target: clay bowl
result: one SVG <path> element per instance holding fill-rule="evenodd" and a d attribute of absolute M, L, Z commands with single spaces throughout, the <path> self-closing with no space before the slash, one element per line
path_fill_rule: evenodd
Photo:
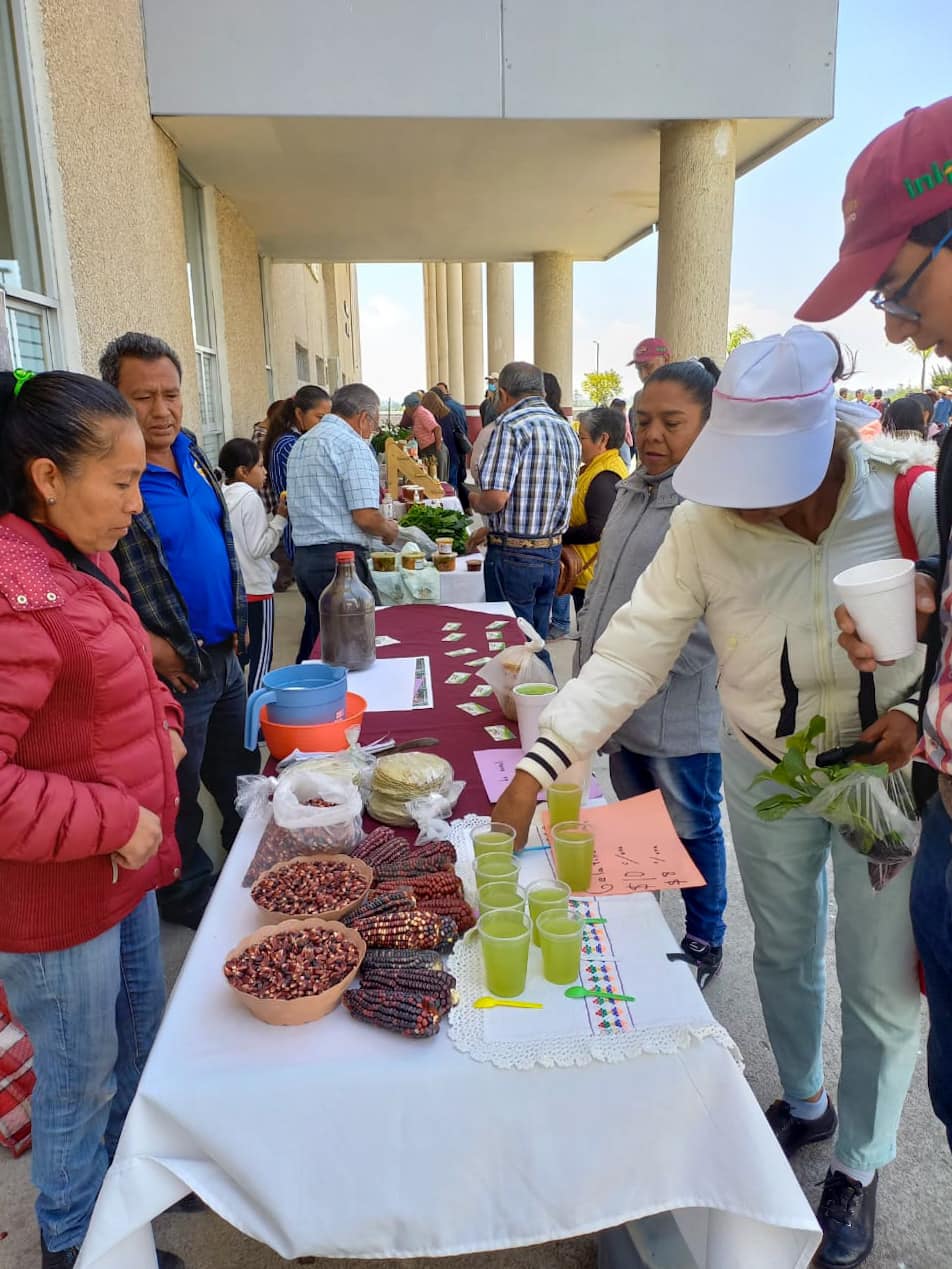
<path fill-rule="evenodd" d="M 284 930 L 304 928 L 324 928 L 335 931 L 358 948 L 358 960 L 356 965 L 338 984 L 316 995 L 290 1000 L 263 999 L 237 989 L 225 978 L 228 988 L 255 1017 L 270 1025 L 300 1025 L 315 1021 L 325 1016 L 338 1005 L 345 991 L 357 976 L 366 951 L 366 945 L 359 933 L 337 922 L 326 921 L 319 918 L 282 920 L 279 924 L 260 928 L 239 942 L 226 956 L 226 963 L 252 945 L 263 941 Z"/>
<path fill-rule="evenodd" d="M 373 883 L 374 877 L 373 870 L 365 862 L 343 854 L 317 854 L 297 856 L 289 860 L 279 862 L 260 874 L 251 888 L 252 900 L 260 910 L 263 922 L 268 925 L 278 924 L 292 919 L 300 920 L 315 917 L 327 922 L 338 921 L 351 912 L 364 901 Z M 325 862 L 336 862 L 343 863 L 359 876 L 365 882 L 363 890 L 358 898 L 338 908 L 312 912 L 301 912 L 293 914 L 268 910 L 255 900 L 255 888 L 264 877 L 277 873 L 295 863 L 317 864 Z"/>

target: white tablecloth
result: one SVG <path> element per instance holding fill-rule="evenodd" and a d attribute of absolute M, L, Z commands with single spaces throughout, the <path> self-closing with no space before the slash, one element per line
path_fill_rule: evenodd
<path fill-rule="evenodd" d="M 445 604 L 466 604 L 481 603 L 485 601 L 485 583 L 483 567 L 477 572 L 469 572 L 466 565 L 466 557 L 457 557 L 455 572 L 440 572 L 440 586 L 441 602 Z M 479 556 L 481 562 L 485 557 Z"/>
<path fill-rule="evenodd" d="M 700 1266 L 718 1269 L 804 1269 L 819 1239 L 812 1213 L 731 1053 L 711 1040 L 694 1043 L 676 1053 L 576 1068 L 501 1070 L 457 1052 L 444 1031 L 431 1041 L 413 1041 L 362 1025 L 340 1008 L 319 1023 L 299 1028 L 273 1028 L 254 1020 L 227 991 L 220 967 L 231 947 L 257 925 L 256 911 L 240 882 L 263 825 L 244 824 L 184 965 L 94 1214 L 78 1269 L 154 1269 L 150 1220 L 191 1189 L 233 1225 L 285 1256 L 380 1257 L 441 1256 L 533 1244 L 595 1231 L 672 1209 Z M 674 943 L 654 903 L 639 898 L 637 910 L 656 927 L 658 957 Z"/>

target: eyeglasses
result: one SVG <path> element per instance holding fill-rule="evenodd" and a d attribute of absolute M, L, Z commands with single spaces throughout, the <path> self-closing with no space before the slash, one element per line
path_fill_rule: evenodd
<path fill-rule="evenodd" d="M 871 302 L 876 309 L 889 315 L 911 323 L 921 322 L 921 314 L 905 305 L 901 302 L 939 253 L 952 239 L 952 228 L 942 238 L 902 285 L 888 299 L 879 291 L 871 297 Z"/>

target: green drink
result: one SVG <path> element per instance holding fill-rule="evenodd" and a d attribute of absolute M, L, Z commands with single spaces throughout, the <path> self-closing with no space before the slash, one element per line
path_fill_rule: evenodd
<path fill-rule="evenodd" d="M 478 891 L 478 905 L 481 914 L 492 910 L 512 910 L 522 913 L 525 908 L 525 892 L 519 887 L 507 881 L 500 882 L 490 882 L 480 887 Z"/>
<path fill-rule="evenodd" d="M 541 914 L 537 927 L 540 938 L 544 977 L 549 982 L 561 985 L 575 983 L 579 974 L 583 920 L 569 913 L 551 909 Z"/>
<path fill-rule="evenodd" d="M 485 854 L 494 853 L 507 853 L 511 855 L 514 851 L 515 829 L 503 823 L 493 822 L 488 827 L 476 830 L 472 834 L 472 840 L 474 855 L 477 859 Z"/>
<path fill-rule="evenodd" d="M 529 886 L 527 892 L 530 917 L 533 923 L 532 939 L 536 946 L 540 944 L 537 922 L 543 911 L 555 909 L 568 912 L 569 885 L 561 881 L 538 880 Z"/>
<path fill-rule="evenodd" d="M 530 922 L 525 913 L 511 910 L 495 910 L 483 914 L 479 919 L 478 926 L 488 990 L 495 996 L 509 998 L 519 995 L 525 987 L 530 939 Z"/>
<path fill-rule="evenodd" d="M 560 825 L 552 831 L 553 850 L 558 878 L 568 884 L 573 892 L 586 892 L 591 884 L 594 848 L 594 835 L 589 825 L 583 822 L 575 821 Z"/>
<path fill-rule="evenodd" d="M 557 690 L 553 685 L 534 684 L 523 684 L 516 687 L 514 690 L 517 694 L 529 696 L 546 695 L 554 694 Z"/>
<path fill-rule="evenodd" d="M 515 884 L 518 877 L 518 865 L 511 854 L 497 853 L 481 855 L 475 862 L 475 874 L 477 889 L 489 882 L 503 881 Z"/>
<path fill-rule="evenodd" d="M 554 783 L 547 791 L 547 802 L 550 819 L 550 826 L 553 828 L 565 822 L 578 821 L 581 809 L 582 791 L 579 785 L 568 783 Z"/>

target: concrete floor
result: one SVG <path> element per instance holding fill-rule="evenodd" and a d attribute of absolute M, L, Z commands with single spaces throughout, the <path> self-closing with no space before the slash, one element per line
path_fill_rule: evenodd
<path fill-rule="evenodd" d="M 952 1265 L 952 1165 L 944 1134 L 931 1111 L 926 1085 L 924 1051 L 920 1055 L 900 1129 L 898 1159 L 881 1174 L 876 1249 L 866 1264 L 869 1269 L 950 1269 Z M 728 838 L 729 896 L 727 919 L 729 928 L 724 968 L 706 993 L 713 1012 L 736 1040 L 745 1057 L 747 1076 L 758 1100 L 766 1106 L 779 1092 L 751 969 L 753 934 Z M 240 1234 L 213 1214 L 159 1218 L 155 1224 L 158 1243 L 184 1256 L 189 1269 L 274 1269 L 287 1263 L 267 1248 Z M 32 1209 L 33 1194 L 29 1179 L 29 1156 L 17 1161 L 0 1151 L 0 1269 L 32 1269 L 39 1264 L 38 1243 Z M 595 1239 L 584 1238 L 527 1249 L 447 1259 L 404 1261 L 409 1269 L 595 1269 Z M 299 638 L 301 607 L 299 597 L 290 593 L 278 597 L 276 666 L 292 662 Z M 835 1090 L 839 1067 L 839 1002 L 831 940 L 828 953 L 829 989 L 825 1050 L 828 1084 Z M 795 1162 L 795 1171 L 811 1203 L 815 1205 L 829 1159 L 828 1144 L 804 1150 Z M 191 935 L 177 927 L 163 927 L 163 947 L 169 979 L 175 979 Z M 314 1269 L 374 1269 L 385 1261 L 307 1259 Z M 559 680 L 569 676 L 574 644 L 562 640 L 551 647 Z M 680 896 L 665 895 L 662 909 L 679 938 L 683 930 Z M 602 759 L 600 775 L 604 789 L 610 788 Z M 923 1009 L 923 1050 L 926 1017 Z"/>

